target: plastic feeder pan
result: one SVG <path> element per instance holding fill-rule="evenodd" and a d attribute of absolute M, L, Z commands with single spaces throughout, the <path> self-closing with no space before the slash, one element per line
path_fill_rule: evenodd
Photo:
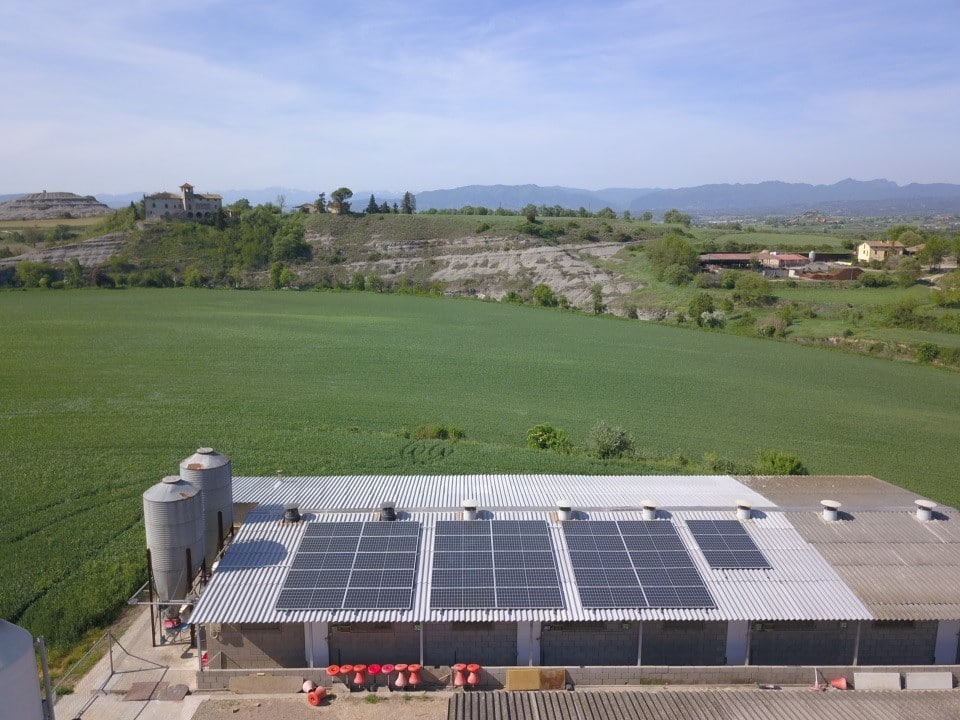
<path fill-rule="evenodd" d="M 381 672 L 388 675 L 394 672 L 395 668 L 393 664 L 388 663 L 381 666 Z"/>
<path fill-rule="evenodd" d="M 329 665 L 326 669 L 326 674 L 331 677 L 338 676 L 341 672 L 341 668 L 337 665 Z"/>
<path fill-rule="evenodd" d="M 368 674 L 372 675 L 376 675 L 380 673 L 382 668 L 383 667 L 379 664 L 374 663 L 367 666 L 367 670 Z"/>

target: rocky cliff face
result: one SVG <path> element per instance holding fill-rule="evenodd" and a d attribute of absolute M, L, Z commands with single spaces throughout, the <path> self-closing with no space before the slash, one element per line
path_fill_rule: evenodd
<path fill-rule="evenodd" d="M 66 192 L 44 192 L 25 195 L 17 199 L 0 204 L 0 220 L 31 220 L 94 217 L 112 212 L 111 208 L 97 200 L 92 196 L 81 196 Z"/>

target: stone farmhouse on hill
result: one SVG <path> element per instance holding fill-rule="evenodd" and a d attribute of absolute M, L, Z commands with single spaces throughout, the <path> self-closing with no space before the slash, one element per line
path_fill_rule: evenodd
<path fill-rule="evenodd" d="M 161 192 L 144 196 L 145 216 L 147 220 L 171 220 L 175 219 L 196 220 L 208 217 L 222 208 L 222 196 L 217 194 L 196 194 L 192 185 L 187 182 L 180 186 L 181 193 Z"/>
<path fill-rule="evenodd" d="M 857 260 L 860 262 L 886 262 L 890 257 L 904 255 L 906 249 L 904 245 L 898 242 L 873 241 L 866 241 L 857 246 Z"/>

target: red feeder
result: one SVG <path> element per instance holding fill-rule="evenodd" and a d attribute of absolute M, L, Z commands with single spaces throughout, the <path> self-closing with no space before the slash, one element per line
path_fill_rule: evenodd
<path fill-rule="evenodd" d="M 466 668 L 468 672 L 467 680 L 467 684 L 474 688 L 478 684 L 479 680 L 478 672 L 480 671 L 481 667 L 478 663 L 470 663 Z"/>
<path fill-rule="evenodd" d="M 468 666 L 464 663 L 457 663 L 452 666 L 452 668 L 455 672 L 454 677 L 454 684 L 456 687 L 460 687 L 464 686 L 466 681 L 465 679 L 464 672 Z"/>
<path fill-rule="evenodd" d="M 353 684 L 357 686 L 362 686 L 364 681 L 364 673 L 366 669 L 366 664 L 358 664 L 353 666 L 353 670 L 355 673 Z"/>
<path fill-rule="evenodd" d="M 342 669 L 337 665 L 329 665 L 326 669 L 326 674 L 330 677 L 334 677 L 340 674 Z"/>
<path fill-rule="evenodd" d="M 319 706 L 322 698 L 318 694 L 316 691 L 312 691 L 307 694 L 307 700 L 311 706 Z"/>
<path fill-rule="evenodd" d="M 391 674 L 394 672 L 395 668 L 393 664 L 388 663 L 381 666 L 381 672 L 389 676 Z"/>
<path fill-rule="evenodd" d="M 420 672 L 422 668 L 420 664 L 409 664 L 408 669 L 409 673 L 408 684 L 414 688 L 418 686 L 421 682 Z"/>
<path fill-rule="evenodd" d="M 381 672 L 382 666 L 379 664 L 374 663 L 367 666 L 367 670 L 368 674 L 375 676 Z"/>
<path fill-rule="evenodd" d="M 345 685 L 349 685 L 349 675 L 353 670 L 353 666 L 348 664 L 349 665 L 341 665 L 339 668 L 340 675 L 342 675 L 342 681 Z"/>
<path fill-rule="evenodd" d="M 402 689 L 406 686 L 407 682 L 406 678 L 404 674 L 408 668 L 407 664 L 400 663 L 394 666 L 395 672 L 396 670 L 398 674 L 395 683 L 395 688 Z"/>

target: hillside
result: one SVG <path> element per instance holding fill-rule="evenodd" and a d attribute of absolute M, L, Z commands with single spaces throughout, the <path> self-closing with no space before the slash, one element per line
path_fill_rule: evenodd
<path fill-rule="evenodd" d="M 27 194 L 0 204 L 0 220 L 35 220 L 81 218 L 95 217 L 109 214 L 113 210 L 92 196 L 81 196 L 67 192 L 49 192 Z"/>

